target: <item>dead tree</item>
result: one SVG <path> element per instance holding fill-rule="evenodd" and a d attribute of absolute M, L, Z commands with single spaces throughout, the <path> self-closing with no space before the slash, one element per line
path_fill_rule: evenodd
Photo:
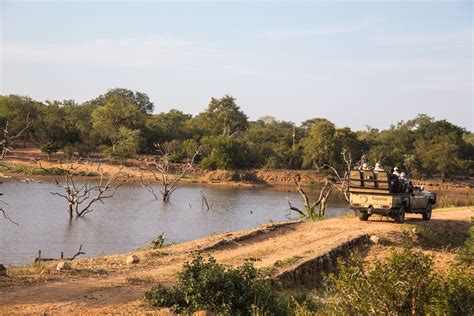
<path fill-rule="evenodd" d="M 364 153 L 357 163 L 353 163 L 352 155 L 344 148 L 341 153 L 342 157 L 344 161 L 344 168 L 342 172 L 339 172 L 334 166 L 326 164 L 320 167 L 316 167 L 317 170 L 324 169 L 329 169 L 334 176 L 331 180 L 332 186 L 339 190 L 343 197 L 346 202 L 350 203 L 349 191 L 350 179 L 350 172 L 355 169 L 359 169 L 366 160 L 366 156 Z"/>
<path fill-rule="evenodd" d="M 315 202 L 311 203 L 310 199 L 307 193 L 305 192 L 300 183 L 301 179 L 300 174 L 294 177 L 294 182 L 299 193 L 303 199 L 304 203 L 304 207 L 303 211 L 298 208 L 293 206 L 288 199 L 288 203 L 290 207 L 289 209 L 298 213 L 306 219 L 311 220 L 315 220 L 324 217 L 328 199 L 332 191 L 329 180 L 326 181 L 319 194 L 318 198 Z M 319 206 L 318 212 L 316 214 L 316 207 Z"/>
<path fill-rule="evenodd" d="M 66 258 L 66 260 L 68 260 L 73 261 L 77 256 L 81 255 L 85 255 L 87 253 L 83 252 L 82 251 L 82 244 L 81 244 L 77 252 L 70 258 Z"/>
<path fill-rule="evenodd" d="M 203 191 L 200 191 L 201 199 L 201 206 L 203 210 L 205 206 L 206 208 L 206 210 L 209 211 L 211 209 L 212 205 L 209 205 L 207 198 L 204 194 Z"/>
<path fill-rule="evenodd" d="M 185 165 L 177 175 L 171 175 L 171 166 L 169 154 L 163 147 L 158 144 L 154 144 L 158 155 L 152 161 L 147 163 L 147 168 L 152 174 L 155 180 L 161 182 L 162 186 L 161 194 L 163 202 L 169 202 L 172 194 L 178 188 L 177 185 L 180 180 L 192 170 L 194 169 L 194 162 L 196 158 L 200 153 L 199 147 L 195 152 L 187 161 Z M 158 199 L 150 184 L 144 180 L 142 175 L 142 185 Z"/>
<path fill-rule="evenodd" d="M 23 133 L 29 128 L 30 124 L 29 120 L 29 116 L 27 116 L 26 122 L 26 126 L 17 133 L 12 135 L 10 131 L 9 130 L 9 122 L 7 121 L 4 130 L 3 128 L 3 133 L 2 138 L 0 142 L 1 150 L 0 156 L 0 160 L 3 160 L 5 157 L 11 150 L 19 140 Z"/>
<path fill-rule="evenodd" d="M 104 173 L 99 164 L 97 170 L 100 176 L 98 183 L 94 183 L 87 178 L 90 174 L 84 174 L 81 184 L 77 184 L 74 179 L 75 175 L 74 171 L 78 169 L 72 165 L 66 168 L 58 167 L 65 172 L 65 184 L 63 187 L 65 191 L 65 195 L 57 192 L 49 192 L 53 195 L 59 196 L 65 199 L 68 203 L 68 211 L 70 218 L 75 217 L 84 217 L 85 215 L 94 211 L 92 207 L 97 202 L 104 204 L 104 200 L 108 199 L 113 197 L 115 193 L 122 183 L 116 184 L 115 182 L 126 175 L 121 169 L 110 177 L 106 178 Z"/>
<path fill-rule="evenodd" d="M 12 219 L 8 214 L 6 210 L 1 207 L 0 208 L 0 213 L 2 213 L 3 217 L 7 220 L 13 224 L 16 224 L 14 225 L 19 226 L 19 224 Z M 8 205 L 3 200 L 0 200 L 0 204 Z"/>
<path fill-rule="evenodd" d="M 8 213 L 2 206 L 7 206 L 8 204 L 4 201 L 1 198 L 0 200 L 0 212 L 6 220 L 7 220 L 13 224 L 14 224 L 18 226 L 20 225 L 10 217 Z M 0 174 L 0 177 L 7 178 L 12 178 L 9 176 L 5 176 L 2 174 Z M 3 193 L 0 193 L 0 196 L 3 196 Z M 0 184 L 2 183 L 4 182 L 0 182 Z"/>

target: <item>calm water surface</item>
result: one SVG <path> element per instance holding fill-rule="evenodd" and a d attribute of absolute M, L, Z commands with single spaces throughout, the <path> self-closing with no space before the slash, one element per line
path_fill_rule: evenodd
<path fill-rule="evenodd" d="M 87 256 L 127 252 L 139 247 L 144 247 L 159 234 L 164 233 L 167 242 L 181 242 L 211 235 L 217 233 L 252 228 L 270 221 L 287 221 L 287 197 L 295 206 L 302 207 L 301 197 L 291 187 L 265 188 L 251 188 L 193 185 L 181 186 L 173 195 L 170 202 L 166 204 L 160 201 L 155 201 L 152 195 L 137 184 L 128 184 L 119 188 L 114 198 L 106 200 L 104 205 L 99 203 L 94 205 L 94 212 L 89 214 L 84 218 L 69 220 L 66 201 L 57 196 L 52 196 L 50 192 L 63 192 L 62 188 L 51 182 L 25 184 L 14 180 L 4 181 L 0 188 L 0 192 L 4 193 L 3 200 L 9 204 L 5 208 L 20 226 L 16 226 L 0 217 L 0 264 L 24 264 L 32 262 L 40 249 L 43 257 L 59 257 L 62 250 L 66 257 L 73 255 L 81 243 Z M 327 211 L 327 216 L 336 216 L 348 211 L 347 205 L 334 195 Z M 209 211 L 202 209 L 201 191 L 205 194 L 211 207 Z M 154 189 L 159 194 L 159 186 Z M 314 197 L 315 191 L 311 191 Z"/>

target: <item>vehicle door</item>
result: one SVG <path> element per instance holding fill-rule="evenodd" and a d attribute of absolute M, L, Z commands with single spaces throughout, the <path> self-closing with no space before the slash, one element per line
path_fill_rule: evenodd
<path fill-rule="evenodd" d="M 423 191 L 424 190 L 420 187 L 416 186 L 413 188 L 413 192 L 411 202 L 411 206 L 412 210 L 422 210 L 426 208 L 427 201 L 428 197 Z"/>

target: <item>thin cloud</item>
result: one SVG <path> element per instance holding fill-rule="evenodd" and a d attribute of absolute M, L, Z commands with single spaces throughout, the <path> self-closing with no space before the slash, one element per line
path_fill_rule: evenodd
<path fill-rule="evenodd" d="M 347 34 L 361 31 L 373 23 L 368 21 L 364 21 L 361 23 L 347 24 L 326 26 L 310 28 L 296 28 L 292 29 L 270 30 L 265 30 L 258 33 L 263 37 L 269 39 L 277 40 L 298 39 L 316 37 L 320 37 L 336 35 L 341 34 Z"/>
<path fill-rule="evenodd" d="M 148 69 L 198 71 L 206 69 L 210 65 L 222 68 L 226 68 L 231 71 L 235 68 L 241 74 L 243 69 L 248 69 L 248 66 L 235 64 L 235 55 L 231 52 L 213 47 L 212 45 L 177 39 L 167 36 L 151 36 L 140 39 L 136 38 L 120 39 L 98 39 L 79 42 L 51 44 L 25 43 L 3 43 L 2 48 L 2 57 L 4 61 L 8 59 L 49 64 L 82 65 L 95 65 L 100 66 L 144 68 Z"/>
<path fill-rule="evenodd" d="M 473 28 L 469 28 L 467 29 L 461 29 L 452 31 L 448 31 L 433 33 L 415 34 L 411 34 L 396 36 L 388 36 L 381 38 L 380 37 L 378 41 L 383 45 L 388 46 L 402 46 L 425 45 L 439 46 L 448 47 L 451 45 L 470 45 L 472 41 Z"/>

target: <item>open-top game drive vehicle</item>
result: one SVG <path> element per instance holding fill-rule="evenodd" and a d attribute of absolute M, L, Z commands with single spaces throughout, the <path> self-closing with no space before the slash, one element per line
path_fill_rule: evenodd
<path fill-rule="evenodd" d="M 371 215 L 375 214 L 392 217 L 397 223 L 403 223 L 405 219 L 405 214 L 410 213 L 421 214 L 424 220 L 430 220 L 432 212 L 432 207 L 436 202 L 436 194 L 424 190 L 423 186 L 414 186 L 407 184 L 396 176 L 392 175 L 385 171 L 381 172 L 352 170 L 350 174 L 350 185 L 349 189 L 350 195 L 350 208 L 357 212 L 360 220 L 367 221 Z"/>

